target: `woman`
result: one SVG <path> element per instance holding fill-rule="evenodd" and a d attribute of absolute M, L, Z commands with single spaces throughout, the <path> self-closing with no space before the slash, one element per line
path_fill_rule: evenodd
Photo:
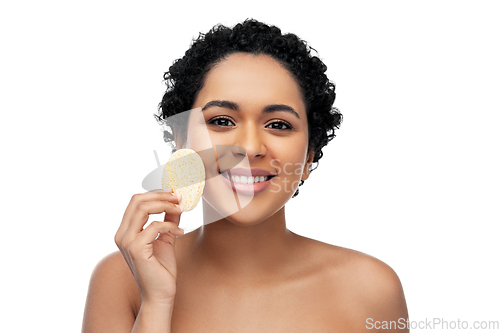
<path fill-rule="evenodd" d="M 298 193 L 298 186 L 308 179 L 312 163 L 318 162 L 322 155 L 321 149 L 333 138 L 341 120 L 341 114 L 333 107 L 335 88 L 325 75 L 326 67 L 318 58 L 311 55 L 309 47 L 293 34 L 283 35 L 279 29 L 253 20 L 248 20 L 231 28 L 218 26 L 196 40 L 183 58 L 177 60 L 165 75 L 168 87 L 161 103 L 158 118 L 172 128 L 164 134 L 167 141 L 175 139 L 175 147 L 206 151 L 208 138 L 198 135 L 205 129 L 215 157 L 218 175 L 207 180 L 203 202 L 204 226 L 188 234 L 178 227 L 182 210 L 177 196 L 168 192 L 150 192 L 134 195 L 127 208 L 115 239 L 120 251 L 105 258 L 97 266 L 91 279 L 82 332 L 346 332 L 367 330 L 406 331 L 403 323 L 408 317 L 401 283 L 393 270 L 379 260 L 361 253 L 323 243 L 297 235 L 286 228 L 284 204 Z M 168 119 L 187 110 L 199 110 L 190 114 L 187 125 Z M 154 222 L 143 229 L 149 215 L 165 212 L 164 222 Z M 251 197 L 235 211 L 228 208 L 228 201 Z M 236 157 L 241 163 L 227 167 Z M 250 172 L 250 177 L 241 177 L 243 172 Z"/>

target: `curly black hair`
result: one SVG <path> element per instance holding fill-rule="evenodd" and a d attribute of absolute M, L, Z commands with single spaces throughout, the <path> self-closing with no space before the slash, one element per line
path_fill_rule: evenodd
<path fill-rule="evenodd" d="M 316 56 L 311 54 L 314 49 L 294 34 L 288 33 L 284 35 L 278 27 L 268 25 L 252 19 L 248 19 L 232 28 L 219 24 L 215 26 L 206 34 L 200 33 L 182 58 L 176 60 L 163 77 L 167 88 L 158 109 L 159 113 L 155 117 L 159 123 L 168 127 L 171 131 L 164 131 L 164 140 L 171 143 L 174 139 L 173 132 L 174 128 L 182 124 L 173 124 L 167 118 L 191 109 L 199 92 L 202 88 L 207 74 L 213 66 L 231 54 L 239 52 L 268 55 L 275 59 L 293 74 L 301 88 L 306 108 L 309 134 L 309 150 L 314 152 L 313 162 L 317 165 L 323 155 L 322 148 L 335 137 L 335 130 L 339 128 L 342 121 L 342 114 L 333 105 L 336 96 L 334 83 L 330 81 L 326 75 L 327 66 Z M 298 190 L 293 197 L 298 194 Z"/>

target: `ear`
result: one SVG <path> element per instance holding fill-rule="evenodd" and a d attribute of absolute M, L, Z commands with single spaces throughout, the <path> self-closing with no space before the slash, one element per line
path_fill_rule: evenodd
<path fill-rule="evenodd" d="M 315 151 L 311 150 L 309 150 L 307 156 L 306 163 L 304 164 L 304 168 L 302 174 L 301 180 L 307 180 L 310 174 L 310 171 L 315 154 Z"/>

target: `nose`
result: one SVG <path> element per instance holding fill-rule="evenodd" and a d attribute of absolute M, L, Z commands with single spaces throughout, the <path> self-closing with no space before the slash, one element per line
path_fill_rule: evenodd
<path fill-rule="evenodd" d="M 260 132 L 255 124 L 245 124 L 237 131 L 234 144 L 232 151 L 233 155 L 242 157 L 246 155 L 250 160 L 254 158 L 262 157 L 266 155 L 267 151 L 266 145 L 264 141 L 263 133 Z"/>

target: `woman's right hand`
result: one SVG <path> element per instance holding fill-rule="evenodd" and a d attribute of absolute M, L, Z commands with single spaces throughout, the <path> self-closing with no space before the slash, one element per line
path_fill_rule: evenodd
<path fill-rule="evenodd" d="M 115 236 L 115 241 L 132 272 L 141 293 L 142 302 L 165 304 L 173 304 L 176 291 L 176 285 L 177 267 L 174 249 L 176 236 L 181 236 L 185 232 L 178 227 L 182 210 L 178 205 L 180 198 L 175 194 L 168 192 L 158 192 L 152 191 L 133 196 L 125 212 L 120 226 Z M 150 214 L 159 214 L 165 212 L 164 222 L 154 221 L 144 229 Z"/>

